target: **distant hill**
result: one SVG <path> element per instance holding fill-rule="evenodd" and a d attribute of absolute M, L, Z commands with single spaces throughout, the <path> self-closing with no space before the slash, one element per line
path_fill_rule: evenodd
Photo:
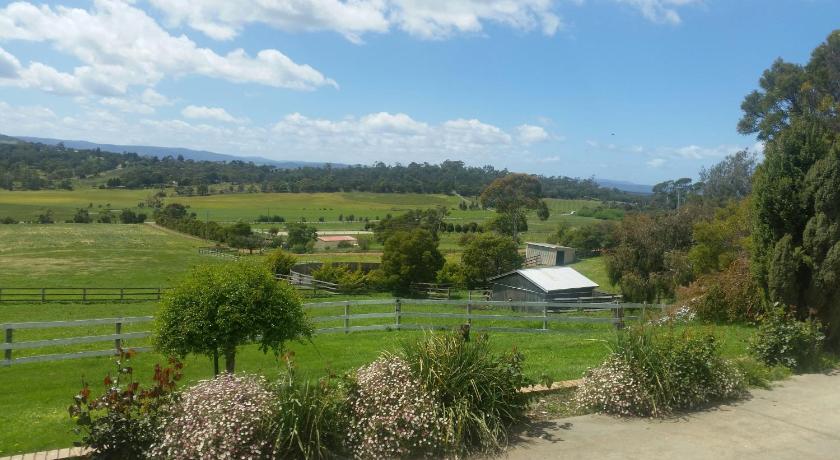
<path fill-rule="evenodd" d="M 18 143 L 18 139 L 0 134 L 0 144 L 16 144 Z"/>
<path fill-rule="evenodd" d="M 152 146 L 103 144 L 79 140 L 69 140 L 23 136 L 17 136 L 18 139 L 28 142 L 56 145 L 62 143 L 69 148 L 91 150 L 98 148 L 101 150 L 115 153 L 130 152 L 145 156 L 162 158 L 168 156 L 176 157 L 181 156 L 185 159 L 197 161 L 229 162 L 234 160 L 254 163 L 258 165 L 268 165 L 286 169 L 292 169 L 302 167 L 322 167 L 327 163 L 298 161 L 278 161 L 256 156 L 237 156 L 201 150 L 196 150 L 184 148 Z M 5 138 L 14 140 L 14 138 L 0 135 L 0 143 Z M 334 167 L 340 167 L 344 165 L 333 164 Z"/>
<path fill-rule="evenodd" d="M 652 193 L 653 186 L 638 184 L 630 182 L 605 179 L 596 179 L 594 180 L 601 186 L 607 188 L 614 188 L 626 192 L 647 195 L 653 194 Z"/>

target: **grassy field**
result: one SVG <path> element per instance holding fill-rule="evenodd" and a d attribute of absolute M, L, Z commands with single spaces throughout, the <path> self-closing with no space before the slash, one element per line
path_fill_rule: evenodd
<path fill-rule="evenodd" d="M 0 225 L 0 287 L 150 287 L 169 286 L 190 267 L 196 263 L 217 261 L 212 257 L 199 255 L 196 248 L 206 244 L 199 240 L 146 225 L 88 224 L 69 224 L 37 225 Z"/>

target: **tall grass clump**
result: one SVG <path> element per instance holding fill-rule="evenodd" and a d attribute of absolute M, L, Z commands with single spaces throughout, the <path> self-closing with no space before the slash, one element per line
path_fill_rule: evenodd
<path fill-rule="evenodd" d="M 486 334 L 471 341 L 458 334 L 429 334 L 421 339 L 403 344 L 401 353 L 422 385 L 434 396 L 440 416 L 447 426 L 446 441 L 449 448 L 457 453 L 476 451 L 494 451 L 506 444 L 508 427 L 523 417 L 528 403 L 528 397 L 519 392 L 520 388 L 530 383 L 522 372 L 523 355 L 515 351 L 505 354 L 494 354 Z"/>
<path fill-rule="evenodd" d="M 671 329 L 637 327 L 620 332 L 611 346 L 611 353 L 602 365 L 588 371 L 575 396 L 576 404 L 583 409 L 619 415 L 650 416 L 663 416 L 677 410 L 694 409 L 708 404 L 738 397 L 745 389 L 744 376 L 735 364 L 722 358 L 719 347 L 713 334 L 707 333 L 699 334 L 689 328 L 679 332 Z"/>
<path fill-rule="evenodd" d="M 316 383 L 306 382 L 301 383 L 296 379 L 292 362 L 288 354 L 284 357 L 289 366 L 289 373 L 273 386 L 276 397 L 276 408 L 270 424 L 270 435 L 273 445 L 272 458 L 295 459 L 313 459 L 344 458 L 348 456 L 347 443 L 345 439 L 350 427 L 350 406 L 348 400 L 347 381 L 332 375 L 325 376 Z"/>

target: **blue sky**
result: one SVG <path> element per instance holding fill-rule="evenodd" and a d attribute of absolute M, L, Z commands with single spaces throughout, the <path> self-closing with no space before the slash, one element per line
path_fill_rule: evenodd
<path fill-rule="evenodd" d="M 761 149 L 754 139 L 735 132 L 741 101 L 776 57 L 801 64 L 838 23 L 840 2 L 829 0 L 361 0 L 292 0 L 269 2 L 235 0 L 102 0 L 86 1 L 0 3 L 0 133 L 87 140 L 106 143 L 176 146 L 279 159 L 359 163 L 457 160 L 543 174 L 616 179 L 648 184 L 675 177 L 692 176 L 740 148 Z"/>

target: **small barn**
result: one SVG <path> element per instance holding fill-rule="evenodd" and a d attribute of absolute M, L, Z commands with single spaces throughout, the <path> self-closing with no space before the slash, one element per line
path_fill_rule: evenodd
<path fill-rule="evenodd" d="M 499 275 L 489 280 L 492 285 L 492 300 L 507 301 L 549 301 L 594 296 L 595 290 L 599 285 L 586 277 L 571 267 L 554 266 L 520 269 Z"/>
<path fill-rule="evenodd" d="M 333 248 L 337 247 L 341 244 L 343 246 L 357 246 L 358 242 L 356 238 L 352 236 L 346 235 L 326 235 L 324 236 L 318 236 L 316 242 L 316 247 L 323 249 L 327 247 Z"/>
<path fill-rule="evenodd" d="M 530 265 L 539 266 L 560 266 L 569 264 L 575 261 L 575 248 L 543 243 L 528 242 L 526 245 L 526 260 Z"/>

